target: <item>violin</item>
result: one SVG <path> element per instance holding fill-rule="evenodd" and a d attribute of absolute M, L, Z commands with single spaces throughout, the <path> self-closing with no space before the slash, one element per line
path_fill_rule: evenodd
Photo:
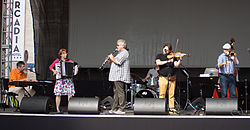
<path fill-rule="evenodd" d="M 180 58 L 182 56 L 180 55 L 189 56 L 191 55 L 189 54 L 178 52 L 170 52 L 167 56 L 168 59 L 176 58 Z M 176 51 L 179 39 L 177 39 L 176 42 L 175 51 Z"/>
<path fill-rule="evenodd" d="M 190 56 L 190 54 L 183 53 L 179 52 L 173 53 L 175 52 L 170 52 L 167 56 L 168 59 L 176 58 L 180 58 L 182 56 L 180 55 Z"/>

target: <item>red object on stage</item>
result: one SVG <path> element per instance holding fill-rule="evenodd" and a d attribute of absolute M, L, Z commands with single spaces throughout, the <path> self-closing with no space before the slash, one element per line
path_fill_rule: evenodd
<path fill-rule="evenodd" d="M 217 89 L 215 87 L 213 94 L 213 98 L 220 98 L 218 95 Z M 236 86 L 235 94 L 235 98 L 238 98 L 238 93 L 237 88 Z M 227 98 L 230 98 L 229 89 L 227 89 Z M 218 85 L 219 85 L 219 84 L 218 83 Z M 219 87 L 220 89 L 220 86 Z"/>
<path fill-rule="evenodd" d="M 219 98 L 218 93 L 216 89 L 217 88 L 214 88 L 213 97 L 214 98 Z"/>

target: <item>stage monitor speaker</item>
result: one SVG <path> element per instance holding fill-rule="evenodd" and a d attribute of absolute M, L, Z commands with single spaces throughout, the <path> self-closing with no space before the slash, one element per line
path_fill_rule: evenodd
<path fill-rule="evenodd" d="M 134 110 L 134 114 L 165 114 L 169 113 L 166 111 L 168 110 L 167 108 L 166 99 L 164 98 L 135 98 Z"/>
<path fill-rule="evenodd" d="M 74 97 L 70 99 L 68 106 L 68 113 L 75 113 L 82 114 L 80 113 L 94 114 L 98 114 L 99 112 L 99 98 L 92 98 Z"/>
<path fill-rule="evenodd" d="M 49 97 L 25 97 L 21 100 L 20 111 L 20 112 L 25 113 L 48 113 L 52 111 L 56 107 L 53 107 L 52 102 Z"/>
<path fill-rule="evenodd" d="M 233 114 L 233 113 L 238 111 L 238 99 L 236 98 L 206 98 L 206 114 Z"/>

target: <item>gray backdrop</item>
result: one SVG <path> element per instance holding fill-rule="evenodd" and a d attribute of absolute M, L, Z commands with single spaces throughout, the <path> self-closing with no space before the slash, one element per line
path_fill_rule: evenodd
<path fill-rule="evenodd" d="M 249 15 L 250 9 L 250 0 L 160 0 L 70 0 L 69 23 L 69 56 L 80 64 L 84 68 L 92 68 L 99 67 L 102 63 L 105 57 L 115 49 L 117 38 L 123 38 L 127 40 L 130 56 L 131 67 L 148 67 L 153 65 L 157 53 L 161 53 L 163 43 L 170 42 L 175 48 L 176 38 L 180 40 L 176 51 L 184 52 L 192 55 L 184 58 L 183 65 L 187 67 L 215 67 L 218 55 L 222 52 L 222 47 L 225 42 L 230 40 L 231 36 L 235 38 L 236 42 L 235 48 L 240 61 L 240 67 L 249 67 L 250 65 L 248 48 L 250 47 L 249 43 L 250 25 L 249 27 L 250 19 Z"/>

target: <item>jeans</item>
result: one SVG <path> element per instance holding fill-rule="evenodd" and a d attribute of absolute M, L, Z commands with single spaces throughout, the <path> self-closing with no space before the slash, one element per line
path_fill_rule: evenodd
<path fill-rule="evenodd" d="M 235 97 L 236 81 L 234 76 L 232 75 L 221 75 L 220 73 L 220 77 L 219 80 L 220 78 L 221 93 L 221 98 L 226 98 L 227 94 L 227 89 L 229 89 L 230 98 L 235 98 Z"/>

